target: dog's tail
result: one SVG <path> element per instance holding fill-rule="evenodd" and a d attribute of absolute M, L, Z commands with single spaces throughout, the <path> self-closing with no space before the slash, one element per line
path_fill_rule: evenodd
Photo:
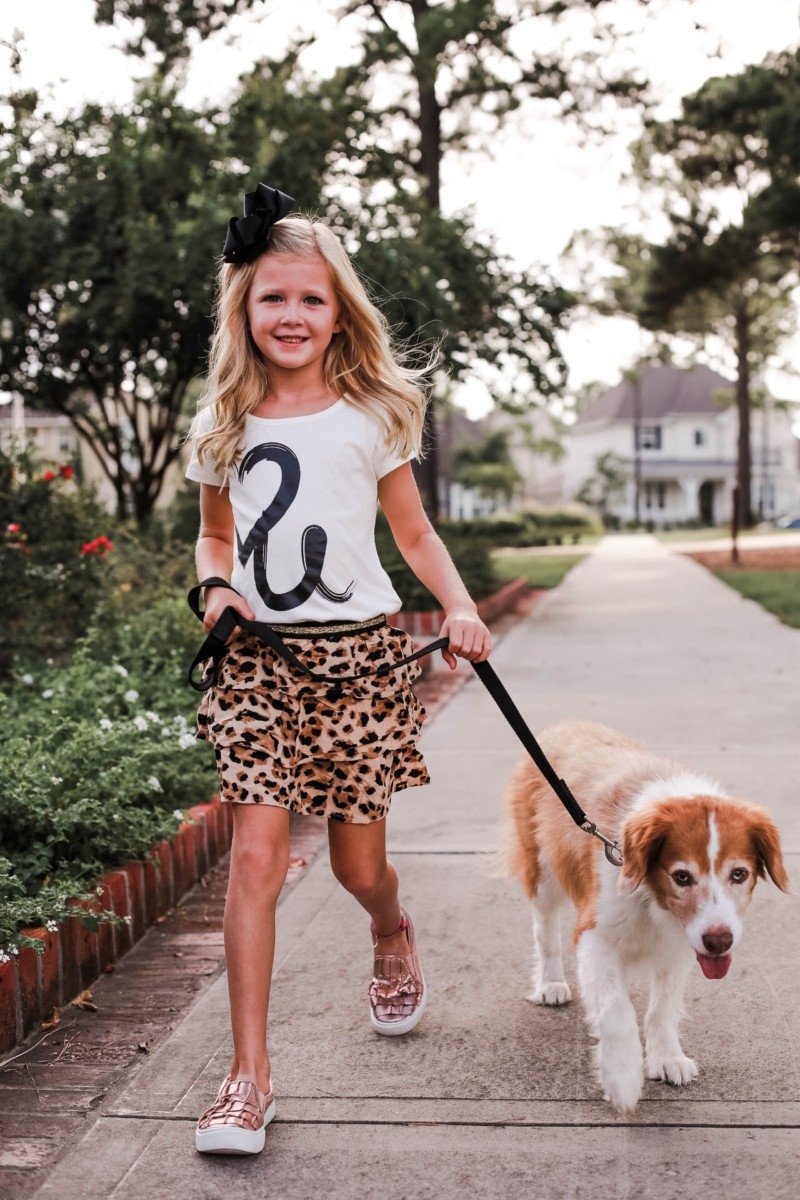
<path fill-rule="evenodd" d="M 531 768 L 528 759 L 519 761 L 513 772 L 505 796 L 507 816 L 505 850 L 503 855 L 502 870 L 496 873 L 517 879 L 530 899 L 537 895 L 540 879 L 540 854 L 536 828 L 536 813 L 531 784 Z"/>

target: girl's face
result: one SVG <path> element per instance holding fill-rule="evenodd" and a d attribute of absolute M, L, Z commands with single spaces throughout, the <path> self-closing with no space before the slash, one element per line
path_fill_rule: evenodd
<path fill-rule="evenodd" d="M 326 264 L 322 259 L 266 254 L 259 261 L 247 298 L 246 307 L 251 336 L 273 375 L 303 373 L 321 379 L 325 352 L 334 334 L 340 331 L 339 305 Z"/>

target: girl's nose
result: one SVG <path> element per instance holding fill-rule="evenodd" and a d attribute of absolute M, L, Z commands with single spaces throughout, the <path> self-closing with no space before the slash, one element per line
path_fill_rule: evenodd
<path fill-rule="evenodd" d="M 292 300 L 288 300 L 284 307 L 282 318 L 283 321 L 289 323 L 296 323 L 300 320 L 302 315 L 300 303 Z"/>

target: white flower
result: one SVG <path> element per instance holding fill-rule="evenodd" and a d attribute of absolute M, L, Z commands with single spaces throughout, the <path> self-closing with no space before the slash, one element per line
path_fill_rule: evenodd
<path fill-rule="evenodd" d="M 152 711 L 147 710 L 144 715 L 150 722 L 157 725 L 161 725 L 161 720 L 160 716 L 156 713 Z"/>
<path fill-rule="evenodd" d="M 147 719 L 143 716 L 137 714 L 133 719 L 134 726 L 138 731 L 143 732 L 147 731 L 149 727 Z"/>
<path fill-rule="evenodd" d="M 11 955 L 15 957 L 19 955 L 19 946 L 10 946 L 9 949 Z"/>
<path fill-rule="evenodd" d="M 57 932 L 59 927 L 57 922 L 51 919 L 45 921 L 45 928 L 50 932 Z"/>
<path fill-rule="evenodd" d="M 187 749 L 194 745 L 196 740 L 193 734 L 187 733 L 182 733 L 178 740 L 179 747 L 182 749 Z"/>
<path fill-rule="evenodd" d="M 130 689 L 125 692 L 123 697 L 125 701 L 129 703 L 133 703 L 139 699 L 139 693 L 134 689 Z"/>
<path fill-rule="evenodd" d="M 123 678 L 127 678 L 129 673 L 127 669 L 121 664 L 116 663 L 112 666 L 112 670 Z"/>
<path fill-rule="evenodd" d="M 127 915 L 123 917 L 123 922 L 129 926 L 132 922 L 132 917 L 129 915 Z"/>
<path fill-rule="evenodd" d="M 60 785 L 63 781 L 63 777 L 52 776 L 50 779 L 51 784 L 55 786 Z"/>
<path fill-rule="evenodd" d="M 31 674 L 27 673 L 21 676 L 21 682 L 29 686 L 34 685 L 34 678 Z"/>
<path fill-rule="evenodd" d="M 160 792 L 164 791 L 158 779 L 155 775 L 151 775 L 147 781 L 148 785 L 155 791 Z"/>
<path fill-rule="evenodd" d="M 167 737 L 171 736 L 171 732 L 172 732 L 169 728 L 165 727 L 163 727 L 161 733 L 162 731 L 162 737 Z"/>
<path fill-rule="evenodd" d="M 173 811 L 173 815 L 177 821 L 183 821 L 184 817 L 182 810 L 177 809 Z"/>
<path fill-rule="evenodd" d="M 5 951 L 0 949 L 0 964 L 4 964 L 10 962 L 10 957 Z"/>
<path fill-rule="evenodd" d="M 50 699 L 54 694 L 54 689 L 49 688 L 44 690 L 43 690 L 41 694 L 43 699 Z"/>
<path fill-rule="evenodd" d="M 114 727 L 112 721 L 107 718 L 102 718 L 99 723 L 99 727 L 104 730 L 110 730 Z"/>

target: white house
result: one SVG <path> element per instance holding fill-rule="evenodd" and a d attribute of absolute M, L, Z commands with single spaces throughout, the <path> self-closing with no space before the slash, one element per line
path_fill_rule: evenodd
<path fill-rule="evenodd" d="M 624 488 L 610 501 L 609 510 L 624 523 L 635 519 L 637 476 L 639 481 L 639 517 L 641 521 L 662 524 L 698 521 L 710 525 L 726 523 L 731 518 L 736 467 L 738 422 L 733 397 L 734 383 L 703 364 L 686 369 L 656 364 L 643 368 L 639 381 L 628 378 L 595 399 L 570 429 L 564 466 L 566 492 L 574 498 L 586 480 L 596 473 L 598 459 L 610 452 L 626 478 Z M 800 511 L 800 443 L 792 430 L 792 414 L 768 401 L 753 412 L 751 425 L 752 471 L 752 498 L 754 513 L 763 519 Z"/>

